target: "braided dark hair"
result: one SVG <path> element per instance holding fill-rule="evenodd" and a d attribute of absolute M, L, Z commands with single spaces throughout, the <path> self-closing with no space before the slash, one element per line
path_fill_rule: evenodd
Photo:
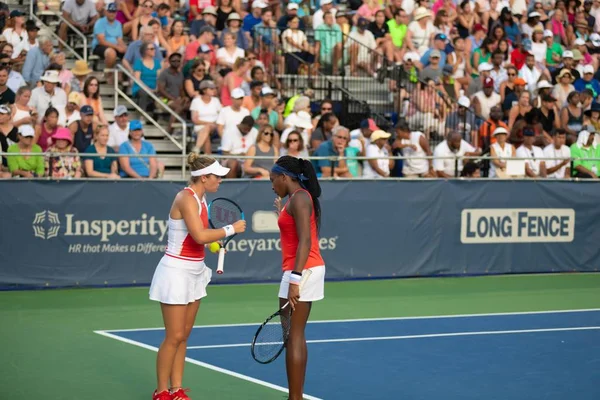
<path fill-rule="evenodd" d="M 304 181 L 300 181 L 301 185 L 310 193 L 313 203 L 313 208 L 317 225 L 317 229 L 320 229 L 321 221 L 321 210 L 320 203 L 318 199 L 320 196 L 322 191 L 314 168 L 311 161 L 286 155 L 279 158 L 276 163 L 278 165 L 294 174 L 301 175 L 301 174 L 308 179 Z"/>

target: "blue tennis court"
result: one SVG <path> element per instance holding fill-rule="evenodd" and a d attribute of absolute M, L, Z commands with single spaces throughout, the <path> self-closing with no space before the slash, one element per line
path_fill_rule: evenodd
<path fill-rule="evenodd" d="M 309 346 L 309 361 L 305 390 L 307 399 L 495 399 L 600 400 L 600 309 L 584 310 L 426 317 L 324 321 L 310 322 L 307 331 Z M 189 362 L 278 390 L 286 392 L 285 354 L 270 365 L 259 365 L 250 356 L 250 343 L 258 324 L 238 324 L 195 327 L 188 343 L 188 358 Z M 156 351 L 165 333 L 161 328 L 128 330 L 96 331 L 105 336 Z"/>

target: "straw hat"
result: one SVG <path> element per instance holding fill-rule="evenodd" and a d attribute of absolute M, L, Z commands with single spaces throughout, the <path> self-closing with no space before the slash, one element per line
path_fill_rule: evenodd
<path fill-rule="evenodd" d="M 431 12 L 427 9 L 423 7 L 419 7 L 415 12 L 414 16 L 414 20 L 417 21 L 426 17 L 430 17 L 431 16 Z"/>
<path fill-rule="evenodd" d="M 74 75 L 78 76 L 87 75 L 93 72 L 89 67 L 86 61 L 82 60 L 78 60 L 75 62 L 75 66 L 71 71 Z"/>
<path fill-rule="evenodd" d="M 563 76 L 567 75 L 567 74 L 571 76 L 571 83 L 574 79 L 573 80 L 573 75 L 569 69 L 563 68 L 560 72 L 556 79 L 557 79 L 558 82 Z"/>

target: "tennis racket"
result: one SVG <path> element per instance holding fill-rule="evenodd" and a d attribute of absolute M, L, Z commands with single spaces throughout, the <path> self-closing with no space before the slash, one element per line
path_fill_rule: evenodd
<path fill-rule="evenodd" d="M 230 225 L 240 220 L 244 220 L 244 213 L 237 203 L 226 198 L 216 198 L 209 203 L 208 208 L 208 217 L 211 228 L 216 229 L 220 229 L 228 225 Z M 217 269 L 217 274 L 222 274 L 224 266 L 225 246 L 237 235 L 235 234 L 224 239 L 223 244 L 219 251 Z"/>
<path fill-rule="evenodd" d="M 287 343 L 291 324 L 291 317 L 292 311 L 287 312 L 286 309 L 289 305 L 288 302 L 276 312 L 267 318 L 263 324 L 258 329 L 255 334 L 251 347 L 251 352 L 252 356 L 258 363 L 265 364 L 271 363 L 281 354 Z M 304 269 L 302 277 L 299 285 L 301 289 L 312 273 L 311 269 Z"/>

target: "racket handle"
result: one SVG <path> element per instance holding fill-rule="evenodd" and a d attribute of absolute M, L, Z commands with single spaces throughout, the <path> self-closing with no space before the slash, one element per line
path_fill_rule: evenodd
<path fill-rule="evenodd" d="M 224 263 L 224 259 L 225 251 L 224 247 L 221 247 L 219 251 L 218 262 L 217 269 L 217 273 L 219 274 L 223 274 Z"/>

